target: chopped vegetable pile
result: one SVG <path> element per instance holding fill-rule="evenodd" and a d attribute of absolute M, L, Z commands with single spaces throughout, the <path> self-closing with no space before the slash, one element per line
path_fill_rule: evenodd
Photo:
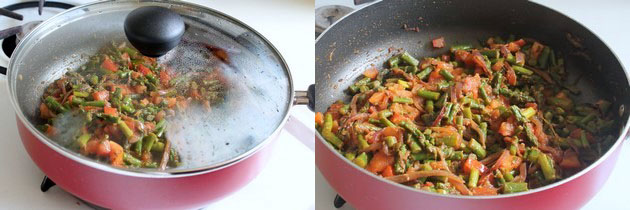
<path fill-rule="evenodd" d="M 177 152 L 166 137 L 165 130 L 168 125 L 167 118 L 185 110 L 192 103 L 205 107 L 209 112 L 210 106 L 223 100 L 225 81 L 215 72 L 196 72 L 180 75 L 163 65 L 159 65 L 155 59 L 143 56 L 134 49 L 122 44 L 117 46 L 107 47 L 101 50 L 98 55 L 91 57 L 89 62 L 75 71 L 69 71 L 65 75 L 48 86 L 43 95 L 39 109 L 42 122 L 40 129 L 53 139 L 62 144 L 85 155 L 110 164 L 117 167 L 152 168 L 164 169 L 178 166 L 181 161 Z"/>
<path fill-rule="evenodd" d="M 548 46 L 531 39 L 514 39 L 513 35 L 505 42 L 499 37 L 489 38 L 482 48 L 475 48 L 471 45 L 452 45 L 449 53 L 433 58 L 416 59 L 407 52 L 399 53 L 388 60 L 384 69 L 370 68 L 365 71 L 362 78 L 346 90 L 353 97 L 349 103 L 339 101 L 331 105 L 325 113 L 317 113 L 315 119 L 318 130 L 328 142 L 348 159 L 358 166 L 391 181 L 419 189 L 442 194 L 477 195 L 494 195 L 521 192 L 553 183 L 578 172 L 599 158 L 616 140 L 611 131 L 616 127 L 610 102 L 602 99 L 592 103 L 579 103 L 573 100 L 581 92 L 564 81 L 568 73 L 564 68 L 564 60 Z M 435 48 L 444 48 L 444 39 L 440 37 L 432 42 Z"/>

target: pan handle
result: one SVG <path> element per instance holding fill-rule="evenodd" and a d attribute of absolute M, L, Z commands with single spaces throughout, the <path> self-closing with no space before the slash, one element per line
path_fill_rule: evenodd
<path fill-rule="evenodd" d="M 308 87 L 307 91 L 297 91 L 295 92 L 295 96 L 294 105 L 308 105 L 308 108 L 312 111 L 314 111 L 315 101 L 314 94 L 315 96 L 315 86 L 316 85 L 312 84 Z"/>
<path fill-rule="evenodd" d="M 284 127 L 284 129 L 292 135 L 309 149 L 314 152 L 314 139 L 315 133 L 314 129 L 298 119 L 296 116 L 290 115 Z M 313 112 L 315 103 L 314 97 L 315 93 L 315 88 L 314 83 L 308 87 L 307 91 L 296 91 L 295 96 L 294 105 L 307 105 L 309 109 Z"/>

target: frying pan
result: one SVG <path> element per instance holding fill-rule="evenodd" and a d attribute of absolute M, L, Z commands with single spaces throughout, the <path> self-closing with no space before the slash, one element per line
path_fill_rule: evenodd
<path fill-rule="evenodd" d="M 568 81 L 577 81 L 581 91 L 578 101 L 592 101 L 601 97 L 614 102 L 613 106 L 619 113 L 617 117 L 618 125 L 617 140 L 598 160 L 580 172 L 550 185 L 515 194 L 478 197 L 436 194 L 417 190 L 385 180 L 358 167 L 347 160 L 328 144 L 320 134 L 316 134 L 316 164 L 325 178 L 340 196 L 359 209 L 452 209 L 456 208 L 479 209 L 578 209 L 596 194 L 608 177 L 617 159 L 623 141 L 628 135 L 628 113 L 624 110 L 630 103 L 630 98 L 626 94 L 630 87 L 627 74 L 614 54 L 596 35 L 575 21 L 555 11 L 540 5 L 522 0 L 512 1 L 492 0 L 480 2 L 460 0 L 444 1 L 422 0 L 390 0 L 373 3 L 347 16 L 333 25 L 316 40 L 316 111 L 324 112 L 329 105 L 340 99 L 348 102 L 351 98 L 342 91 L 355 82 L 364 70 L 372 64 L 382 68 L 386 59 L 392 56 L 388 48 L 403 48 L 415 57 L 437 56 L 446 52 L 450 45 L 470 43 L 480 47 L 480 42 L 491 36 L 506 36 L 512 33 L 518 37 L 533 38 L 549 45 L 558 52 L 562 52 L 569 75 Z M 448 44 L 445 48 L 438 50 L 433 49 L 430 40 L 443 36 Z M 404 30 L 404 24 L 408 27 L 419 27 L 419 32 Z"/>

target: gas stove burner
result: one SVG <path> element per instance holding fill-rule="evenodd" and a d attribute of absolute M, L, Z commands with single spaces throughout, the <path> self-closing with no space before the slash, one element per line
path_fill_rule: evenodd
<path fill-rule="evenodd" d="M 56 185 L 56 183 L 46 176 L 45 176 L 40 186 L 41 191 L 44 192 L 48 191 L 50 188 Z M 104 210 L 108 208 L 101 207 L 97 205 L 93 204 L 75 196 L 73 196 L 83 203 L 93 209 L 98 210 Z"/>
<path fill-rule="evenodd" d="M 42 21 L 32 21 L 22 25 L 22 29 L 15 35 L 10 36 L 4 39 L 2 46 L 2 50 L 8 58 L 11 56 L 14 50 L 19 39 L 16 35 L 20 37 L 20 38 L 24 36 Z M 25 2 L 13 4 L 5 7 L 3 8 L 10 11 L 14 11 L 22 9 L 31 8 L 38 8 L 40 2 L 34 1 Z M 53 8 L 68 9 L 74 7 L 74 5 L 58 2 L 45 2 L 44 7 Z"/>

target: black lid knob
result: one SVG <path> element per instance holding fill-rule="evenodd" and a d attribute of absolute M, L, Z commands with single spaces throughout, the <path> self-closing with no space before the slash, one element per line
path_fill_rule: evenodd
<path fill-rule="evenodd" d="M 152 57 L 158 57 L 165 54 L 176 46 L 180 41 L 185 29 L 185 26 L 182 17 L 178 14 L 164 7 L 152 6 L 147 6 L 136 9 L 130 12 L 127 16 L 124 25 L 125 34 L 132 45 L 144 55 Z"/>

